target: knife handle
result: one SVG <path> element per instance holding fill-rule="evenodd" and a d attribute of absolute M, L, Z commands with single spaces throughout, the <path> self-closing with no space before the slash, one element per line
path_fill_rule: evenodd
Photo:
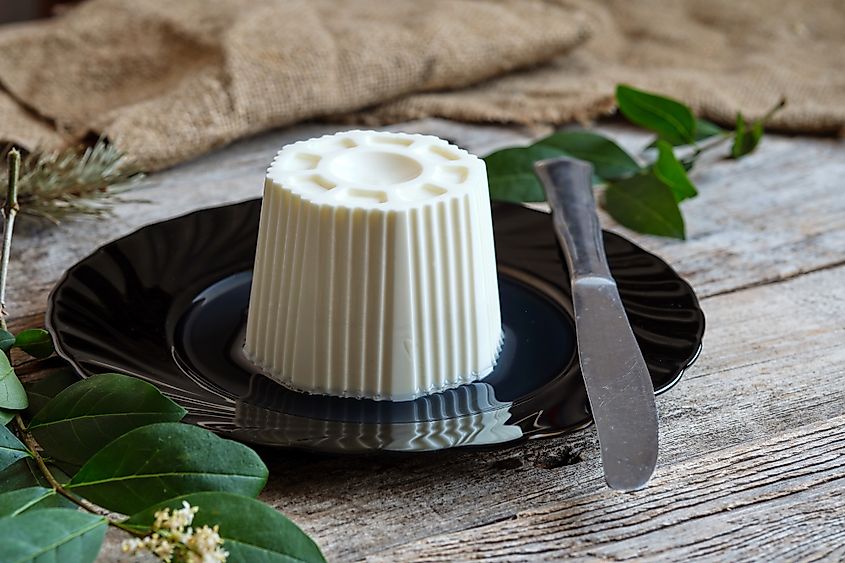
<path fill-rule="evenodd" d="M 563 249 L 572 279 L 587 277 L 595 277 L 613 280 L 607 263 L 600 223 L 598 218 L 592 185 L 592 166 L 586 162 L 566 157 L 561 157 L 536 162 L 533 167 L 545 190 L 548 202 L 551 208 L 556 235 Z"/>

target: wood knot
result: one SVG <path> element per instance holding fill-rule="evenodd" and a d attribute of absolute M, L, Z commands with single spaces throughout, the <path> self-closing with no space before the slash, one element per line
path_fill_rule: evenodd
<path fill-rule="evenodd" d="M 554 469 L 566 466 L 574 465 L 583 461 L 580 450 L 567 445 L 543 452 L 539 453 L 535 459 L 534 466 L 545 469 Z"/>

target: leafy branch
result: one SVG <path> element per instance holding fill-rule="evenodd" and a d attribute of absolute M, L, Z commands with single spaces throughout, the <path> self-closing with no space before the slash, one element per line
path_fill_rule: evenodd
<path fill-rule="evenodd" d="M 491 197 L 496 200 L 519 202 L 537 202 L 546 200 L 544 190 L 533 172 L 534 161 L 561 156 L 570 156 L 590 162 L 594 169 L 594 185 L 605 187 L 603 207 L 616 221 L 637 232 L 682 239 L 687 235 L 679 204 L 698 195 L 698 190 L 687 174 L 702 155 L 731 141 L 728 158 L 739 159 L 754 151 L 762 138 L 766 122 L 787 103 L 783 99 L 763 117 L 749 124 L 741 113 L 737 115 L 735 130 L 727 131 L 708 121 L 697 119 L 690 108 L 676 100 L 620 84 L 616 90 L 616 100 L 620 111 L 630 122 L 657 134 L 656 138 L 640 157 L 633 156 L 605 136 L 587 130 L 559 131 L 527 147 L 507 148 L 485 156 Z M 675 151 L 676 146 L 688 155 L 679 158 Z"/>
<path fill-rule="evenodd" d="M 75 383 L 59 391 L 27 421 L 22 413 L 15 414 L 15 431 L 0 425 L 0 544 L 14 546 L 8 556 L 24 560 L 70 548 L 85 554 L 79 561 L 94 561 L 99 550 L 106 525 L 118 528 L 141 540 L 125 544 L 133 552 L 146 547 L 165 561 L 190 561 L 187 555 L 197 549 L 215 550 L 219 558 L 224 551 L 237 560 L 248 560 L 259 551 L 265 561 L 324 561 L 317 545 L 287 518 L 254 498 L 266 483 L 268 470 L 256 453 L 246 446 L 219 437 L 208 430 L 179 422 L 186 412 L 147 382 L 119 374 L 100 374 Z M 193 528 L 184 526 L 162 529 L 162 515 L 185 511 L 185 502 L 198 519 Z M 14 524 L 21 519 L 28 523 L 34 513 L 43 511 L 48 520 L 39 520 L 49 531 Z M 72 477 L 57 477 L 58 466 L 71 470 Z M 86 511 L 82 521 L 76 506 Z M 204 540 L 215 539 L 210 548 Z"/>
<path fill-rule="evenodd" d="M 54 371 L 41 379 L 21 384 L 8 352 L 14 347 L 38 360 L 55 353 L 50 335 L 45 329 L 28 329 L 13 335 L 4 324 L 0 334 L 0 540 L 3 561 L 52 560 L 72 552 L 77 562 L 93 562 L 98 556 L 108 525 L 130 534 L 123 547 L 131 555 L 146 550 L 165 562 L 250 560 L 324 562 L 318 546 L 289 519 L 256 499 L 268 478 L 268 469 L 258 455 L 245 445 L 219 437 L 205 428 L 181 423 L 186 411 L 146 381 L 119 374 L 98 374 L 81 381 L 67 370 Z M 0 273 L 0 296 L 4 296 L 17 198 L 19 154 L 13 149 L 9 154 L 9 191 L 5 208 L 6 223 Z"/>
<path fill-rule="evenodd" d="M 49 485 L 56 493 L 89 512 L 100 515 L 106 516 L 108 512 L 81 498 L 73 495 L 62 486 L 53 474 L 46 462 L 39 452 L 39 447 L 33 436 L 28 430 L 24 421 L 20 414 L 15 414 L 15 422 L 18 429 L 18 435 L 23 442 L 39 470 Z M 119 523 L 114 522 L 113 524 L 119 527 Z"/>

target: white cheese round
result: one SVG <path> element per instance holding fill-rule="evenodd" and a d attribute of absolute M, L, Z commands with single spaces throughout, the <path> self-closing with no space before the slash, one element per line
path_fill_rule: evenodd
<path fill-rule="evenodd" d="M 478 379 L 492 371 L 500 348 L 502 333 L 489 195 L 484 162 L 467 152 L 433 136 L 367 131 L 351 131 L 287 145 L 276 155 L 266 177 L 244 352 L 271 378 L 291 388 L 315 393 L 382 400 L 409 400 Z"/>

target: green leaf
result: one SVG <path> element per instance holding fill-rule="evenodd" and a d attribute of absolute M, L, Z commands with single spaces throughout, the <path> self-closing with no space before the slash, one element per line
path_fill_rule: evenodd
<path fill-rule="evenodd" d="M 695 141 L 700 141 L 712 137 L 725 133 L 723 129 L 717 125 L 709 121 L 702 119 L 696 119 L 695 136 Z"/>
<path fill-rule="evenodd" d="M 61 507 L 75 508 L 75 504 L 66 498 L 56 493 L 54 489 L 38 486 L 33 486 L 0 494 L 0 518 L 10 516 L 14 516 L 30 510 Z"/>
<path fill-rule="evenodd" d="M 156 388 L 147 382 L 124 375 L 111 373 L 96 375 L 73 384 L 60 392 L 42 408 L 29 424 L 29 429 L 41 446 L 53 457 L 80 466 L 102 448 L 116 438 L 134 429 L 158 422 L 176 422 L 182 419 L 186 413 L 184 409 L 166 397 Z"/>
<path fill-rule="evenodd" d="M 0 492 L 14 491 L 22 488 L 36 486 L 49 487 L 50 485 L 39 469 L 34 459 L 28 457 L 19 460 L 4 470 L 0 470 Z M 52 464 L 48 463 L 48 467 L 53 475 L 60 483 L 65 483 L 71 479 L 64 471 Z"/>
<path fill-rule="evenodd" d="M 4 426 L 8 424 L 14 417 L 17 411 L 13 411 L 5 409 L 0 409 L 0 426 Z"/>
<path fill-rule="evenodd" d="M 80 380 L 80 378 L 72 368 L 66 367 L 62 367 L 48 372 L 45 376 L 33 381 L 28 381 L 23 384 L 27 394 L 29 405 L 26 410 L 26 414 L 31 418 L 35 416 L 47 403 L 61 391 Z"/>
<path fill-rule="evenodd" d="M 541 140 L 536 145 L 551 147 L 573 157 L 592 163 L 595 174 L 604 180 L 614 180 L 624 178 L 640 172 L 641 167 L 630 155 L 613 141 L 605 136 L 587 131 L 561 131 Z"/>
<path fill-rule="evenodd" d="M 25 513 L 0 521 L 0 545 L 2 545 L 2 560 L 9 563 L 16 562 L 49 561 L 83 563 L 92 562 L 96 559 L 103 541 L 107 525 L 106 518 L 75 510 L 59 508 L 49 508 Z"/>
<path fill-rule="evenodd" d="M 174 496 L 203 491 L 222 491 L 255 497 L 264 486 L 268 475 L 267 468 L 255 452 L 242 444 L 223 439 L 202 428 L 180 423 L 158 423 L 133 430 L 110 443 L 92 457 L 73 478 L 67 487 L 105 508 L 127 514 L 133 513 Z"/>
<path fill-rule="evenodd" d="M 685 235 L 684 223 L 677 203 L 670 188 L 652 174 L 637 176 L 611 184 L 605 192 L 605 207 L 612 217 L 623 225 L 637 232 L 684 239 Z"/>
<path fill-rule="evenodd" d="M 124 524 L 142 533 L 148 532 L 155 519 L 154 512 L 167 508 L 181 508 L 183 500 L 199 508 L 192 525 L 195 529 L 204 525 L 212 527 L 216 524 L 220 526 L 219 532 L 224 541 L 224 549 L 229 552 L 228 562 L 264 562 L 268 563 L 297 561 L 308 562 L 321 562 L 325 560 L 316 544 L 290 520 L 272 508 L 257 500 L 228 493 L 204 492 L 174 498 L 148 508 L 128 519 Z"/>
<path fill-rule="evenodd" d="M 31 455 L 24 444 L 5 426 L 0 426 L 0 470 L 3 470 L 10 466 L 20 459 L 27 457 Z"/>
<path fill-rule="evenodd" d="M 38 359 L 43 359 L 48 357 L 53 354 L 54 350 L 52 339 L 48 331 L 40 328 L 34 328 L 22 331 L 16 337 L 15 346 L 19 348 L 31 356 Z"/>
<path fill-rule="evenodd" d="M 11 410 L 21 410 L 26 408 L 28 404 L 25 390 L 15 373 L 6 354 L 0 354 L 0 408 Z"/>
<path fill-rule="evenodd" d="M 41 476 L 36 464 L 32 458 L 21 459 L 5 469 L 0 470 L 0 493 L 17 490 L 23 488 L 33 486 L 49 486 L 45 479 Z"/>
<path fill-rule="evenodd" d="M 533 145 L 529 147 L 524 147 L 504 149 L 493 153 L 484 158 L 487 168 L 488 180 L 491 198 L 495 200 L 515 202 L 538 202 L 545 201 L 545 192 L 534 172 L 533 165 L 536 161 L 564 155 L 562 151 L 545 145 Z"/>
<path fill-rule="evenodd" d="M 691 144 L 695 140 L 696 120 L 691 110 L 683 104 L 675 100 L 636 89 L 626 85 L 618 85 L 616 91 L 616 98 L 619 109 L 629 121 L 657 133 L 659 137 L 673 145 Z"/>
<path fill-rule="evenodd" d="M 7 354 L 14 344 L 16 339 L 15 335 L 8 331 L 0 329 L 0 350 Z"/>
<path fill-rule="evenodd" d="M 751 128 L 749 129 L 744 118 L 741 113 L 737 113 L 737 118 L 733 144 L 731 150 L 731 158 L 738 159 L 749 154 L 755 150 L 763 135 L 763 125 L 762 121 L 757 121 L 753 122 Z"/>
<path fill-rule="evenodd" d="M 688 177 L 684 167 L 680 161 L 675 157 L 672 146 L 662 140 L 658 140 L 657 145 L 658 151 L 658 158 L 652 168 L 654 175 L 662 182 L 670 188 L 676 201 L 679 202 L 696 196 L 698 192 Z"/>
<path fill-rule="evenodd" d="M 696 119 L 696 124 L 694 138 L 696 142 L 705 140 L 726 133 L 723 129 L 717 125 L 709 121 L 701 119 Z M 657 144 L 657 140 L 654 141 L 645 148 L 655 148 Z M 689 143 L 683 142 L 685 143 L 669 143 L 670 145 L 675 146 L 685 145 Z"/>

